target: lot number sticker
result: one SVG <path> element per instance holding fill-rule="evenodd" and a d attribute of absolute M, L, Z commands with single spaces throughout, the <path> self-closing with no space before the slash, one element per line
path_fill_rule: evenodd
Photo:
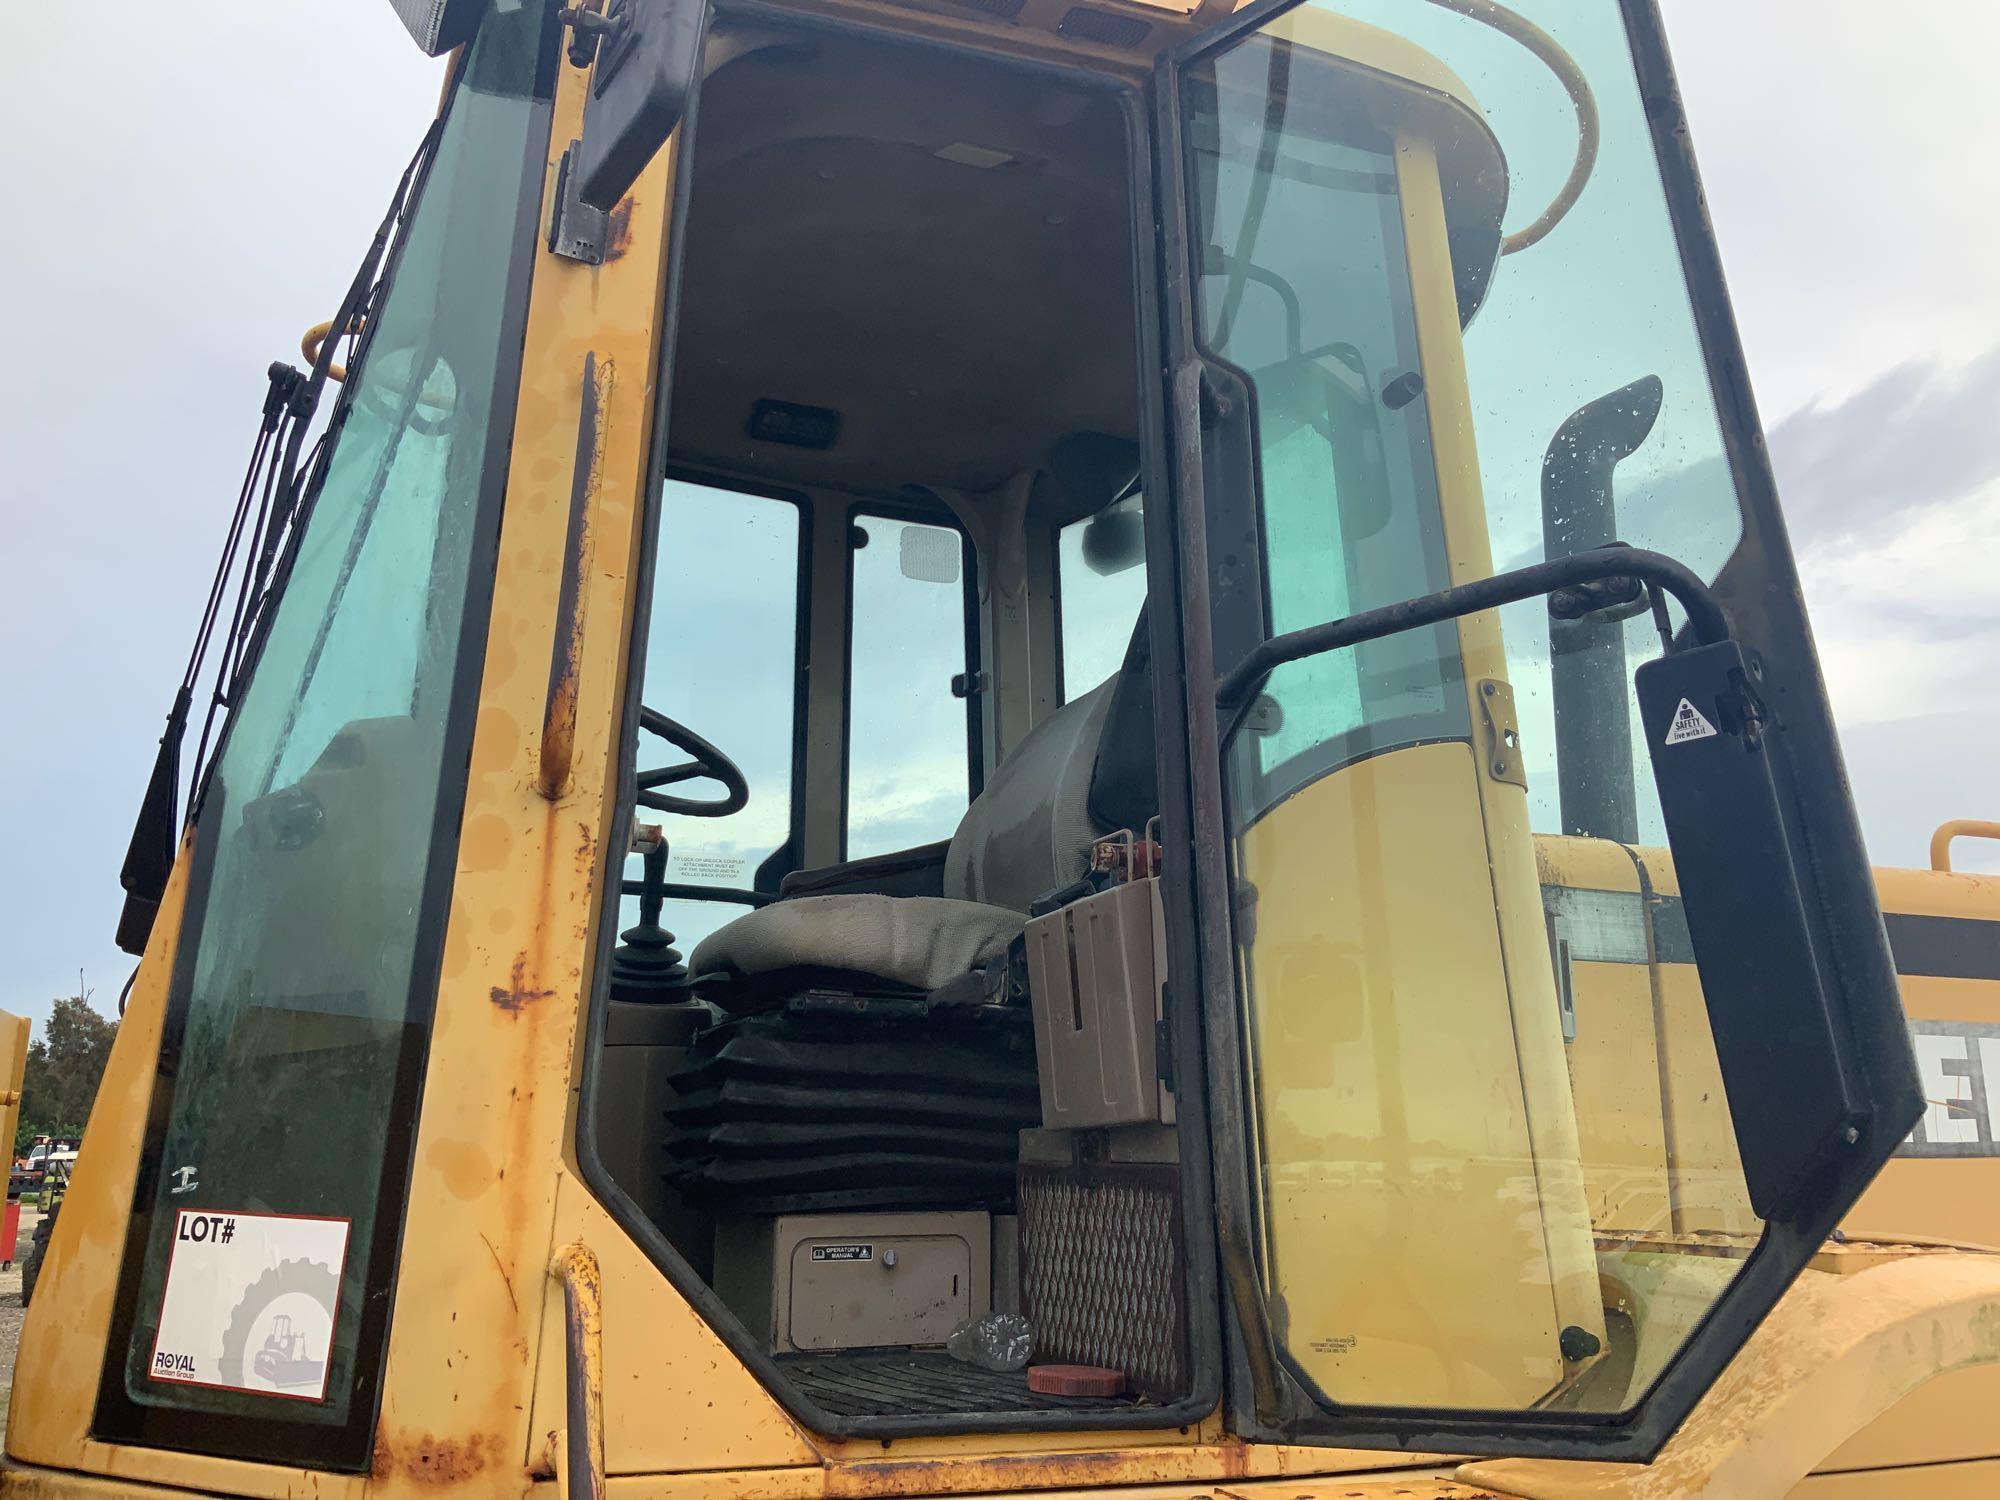
<path fill-rule="evenodd" d="M 313 1401 L 323 1400 L 349 1227 L 346 1219 L 184 1210 L 178 1212 L 150 1373 L 157 1380 Z"/>

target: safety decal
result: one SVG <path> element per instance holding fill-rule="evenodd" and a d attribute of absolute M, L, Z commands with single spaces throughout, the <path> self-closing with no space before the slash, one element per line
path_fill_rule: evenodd
<path fill-rule="evenodd" d="M 1716 736 L 1717 732 L 1713 724 L 1684 696 L 1680 700 L 1663 743 L 1669 747 L 1695 740 Z"/>
<path fill-rule="evenodd" d="M 178 1211 L 149 1375 L 155 1380 L 311 1401 L 324 1399 L 350 1222 L 345 1219 L 183 1209 Z"/>

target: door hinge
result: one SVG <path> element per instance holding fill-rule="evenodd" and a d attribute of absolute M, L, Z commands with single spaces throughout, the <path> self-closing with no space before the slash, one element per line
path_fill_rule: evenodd
<path fill-rule="evenodd" d="M 1485 678 L 1477 684 L 1486 751 L 1485 760 L 1487 772 L 1494 780 L 1514 785 L 1526 790 L 1528 783 L 1522 756 L 1513 695 L 1509 684 L 1498 679 Z"/>
<path fill-rule="evenodd" d="M 602 10 L 585 5 L 570 5 L 558 12 L 558 22 L 571 29 L 566 53 L 571 66 L 581 69 L 589 67 L 596 59 L 600 38 L 606 37 L 617 38 L 626 28 L 627 19 L 623 5 L 612 3 Z"/>
<path fill-rule="evenodd" d="M 547 247 L 555 255 L 592 265 L 603 264 L 610 215 L 584 203 L 578 195 L 576 167 L 580 143 L 573 140 L 560 159 L 548 230 Z"/>

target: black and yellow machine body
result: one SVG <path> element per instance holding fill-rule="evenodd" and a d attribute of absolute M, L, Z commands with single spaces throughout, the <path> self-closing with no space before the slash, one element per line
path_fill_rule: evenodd
<path fill-rule="evenodd" d="M 1940 870 L 1869 877 L 1653 5 L 1459 0 L 1017 3 L 449 0 L 402 7 L 420 44 L 452 57 L 444 104 L 337 314 L 273 380 L 206 636 L 220 667 L 184 685 L 126 867 L 126 942 L 144 955 L 20 1347 L 0 1489 L 25 1495 L 1429 1495 L 1870 1495 L 1991 1486 L 2000 1265 L 1954 1197 L 1998 1150 L 1983 1068 L 2000 1066 L 1992 883 Z"/>

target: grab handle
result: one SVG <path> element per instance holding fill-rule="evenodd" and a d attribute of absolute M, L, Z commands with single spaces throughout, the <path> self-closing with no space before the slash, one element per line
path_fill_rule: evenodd
<path fill-rule="evenodd" d="M 1936 871 L 1949 873 L 1952 869 L 1949 852 L 1951 842 L 1957 838 L 1980 838 L 2000 840 L 2000 822 L 1959 819 L 1945 822 L 1933 833 L 1930 845 L 1931 868 Z"/>
<path fill-rule="evenodd" d="M 1556 595 L 1555 604 L 1568 609 L 1564 594 L 1609 579 L 1632 579 L 1673 596 L 1683 606 L 1697 641 L 1707 646 L 1731 639 L 1727 618 L 1706 584 L 1683 564 L 1665 555 L 1636 548 L 1611 546 L 1573 554 L 1268 638 L 1250 650 L 1216 687 L 1217 706 L 1227 719 L 1249 702 L 1279 665 L 1542 595 Z M 1591 603 L 1587 592 L 1576 600 L 1577 608 Z"/>
<path fill-rule="evenodd" d="M 607 1487 L 603 1419 L 602 1291 L 600 1266 L 593 1252 L 580 1242 L 572 1242 L 557 1253 L 550 1272 L 563 1287 L 566 1337 L 566 1427 L 555 1447 L 562 1500 L 605 1500 Z"/>

